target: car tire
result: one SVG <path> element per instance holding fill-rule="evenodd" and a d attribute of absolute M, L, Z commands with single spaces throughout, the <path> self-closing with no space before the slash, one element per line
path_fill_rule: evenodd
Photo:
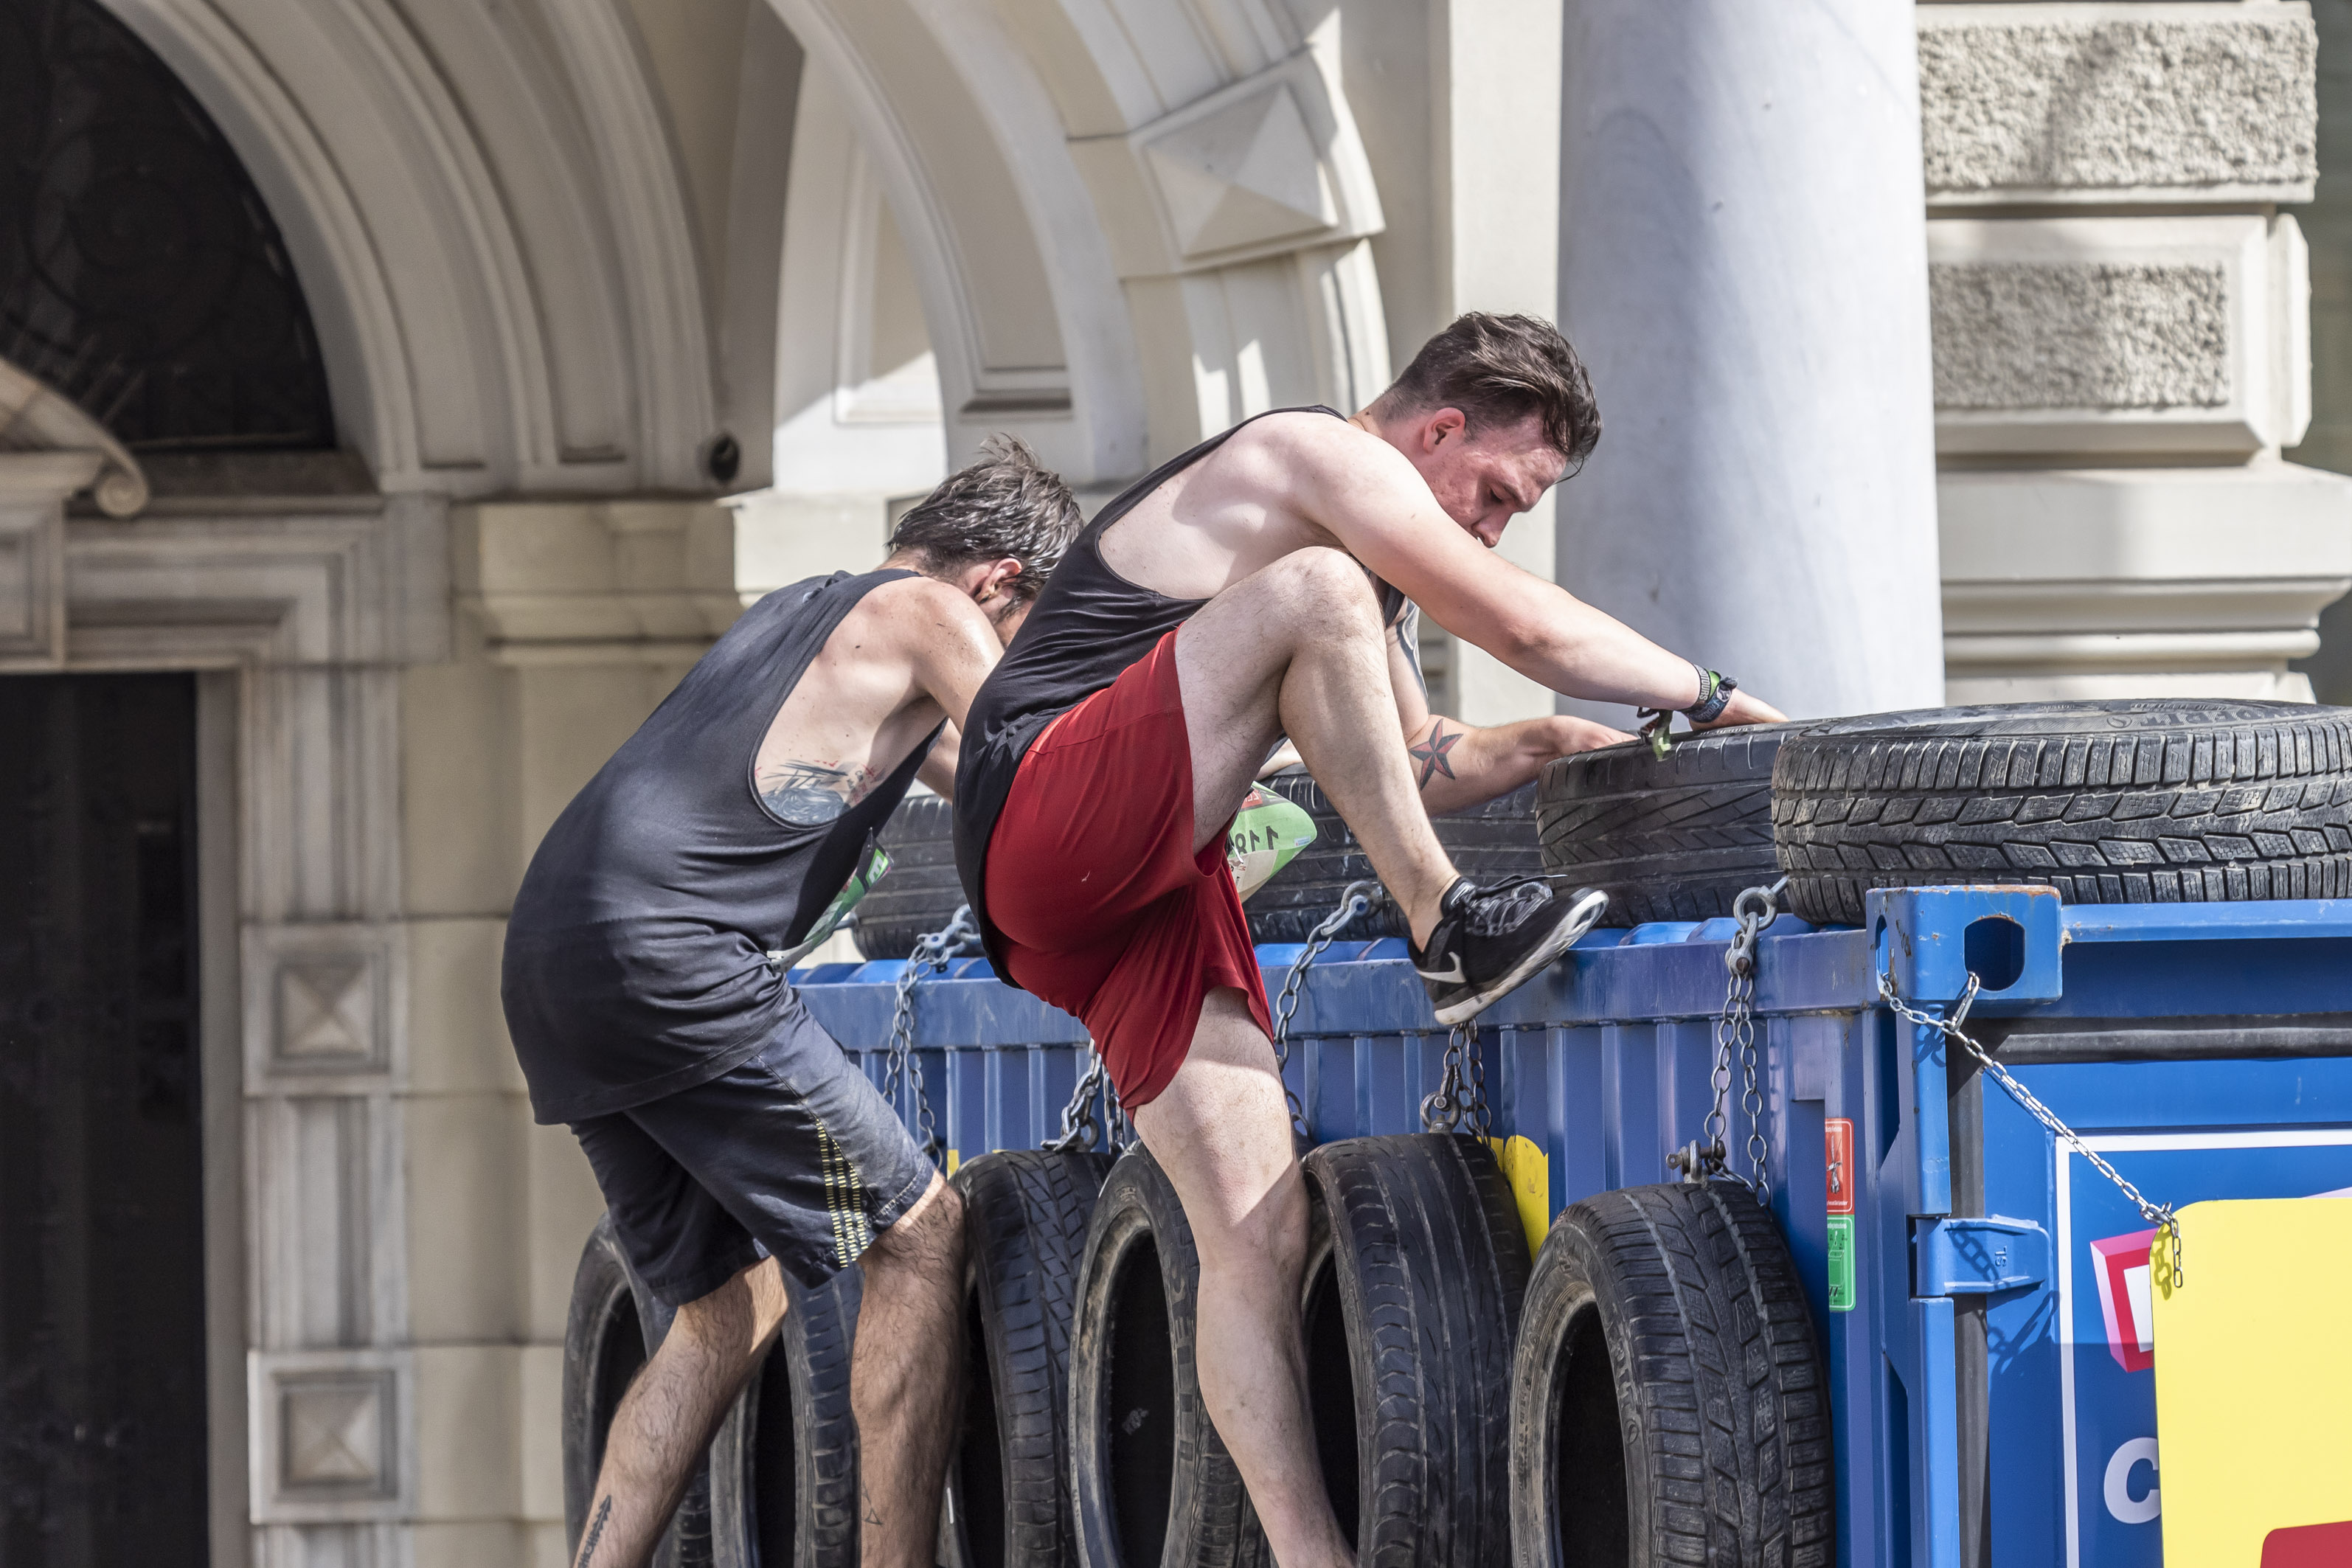
<path fill-rule="evenodd" d="M 1304 1161 L 1317 1211 L 1305 1279 L 1303 1327 L 1317 1446 L 1328 1497 L 1362 1568 L 1506 1562 L 1511 1550 L 1508 1470 L 1511 1349 L 1529 1272 L 1528 1247 L 1510 1188 L 1487 1145 L 1467 1137 L 1423 1134 L 1347 1140 L 1318 1147 Z"/>
<path fill-rule="evenodd" d="M 2280 702 L 2175 700 L 2016 704 L 1887 713 L 1804 727 L 1781 743 L 1774 774 L 1773 825 L 1779 860 L 1789 877 L 1788 908 L 1813 922 L 1861 923 L 1868 889 L 1927 885 L 2037 883 L 2056 887 L 2068 903 L 2152 903 L 2352 897 L 2352 710 Z"/>
<path fill-rule="evenodd" d="M 951 804 L 943 796 L 927 793 L 907 796 L 886 823 L 878 841 L 892 861 L 887 871 L 856 905 L 853 930 L 857 950 L 868 960 L 909 958 L 919 937 L 945 929 L 966 899 L 954 859 Z"/>
<path fill-rule="evenodd" d="M 1312 777 L 1295 767 L 1259 781 L 1307 811 L 1316 826 L 1316 839 L 1248 899 L 1245 908 L 1254 942 L 1303 943 L 1337 905 L 1350 882 L 1379 880 L 1364 850 Z M 1545 869 L 1535 827 L 1535 789 L 1531 784 L 1479 805 L 1432 818 L 1438 838 L 1462 875 L 1479 884 L 1510 876 L 1539 874 Z M 1391 900 L 1382 900 L 1342 927 L 1335 940 L 1365 941 L 1407 934 L 1402 913 Z"/>
<path fill-rule="evenodd" d="M 1720 1182 L 1646 1186 L 1601 1194 L 1570 1205 L 1557 1220 L 1538 1257 L 1525 1302 L 1511 1384 L 1510 1492 L 1517 1568 L 1589 1568 L 1722 1562 L 1771 1568 L 1828 1568 L 1834 1560 L 1835 1510 L 1827 1377 L 1809 1307 L 1775 1219 L 1742 1185 Z"/>
<path fill-rule="evenodd" d="M 784 1275 L 789 1307 L 776 1339 L 726 1416 L 712 1445 L 709 1465 L 713 1547 L 718 1568 L 757 1568 L 786 1563 L 795 1568 L 856 1568 L 858 1561 L 858 1436 L 849 1398 L 862 1272 L 852 1266 L 814 1291 Z"/>
<path fill-rule="evenodd" d="M 1734 899 L 1745 889 L 1773 884 L 1780 875 L 1774 847 L 1771 801 L 1774 758 L 1792 724 L 1739 726 L 1679 735 L 1663 759 L 1643 741 L 1575 754 L 1547 763 L 1537 784 L 1536 817 L 1545 868 L 1559 876 L 1607 892 L 1611 900 L 1601 924 L 1629 926 L 1656 921 L 1696 921 L 1731 914 Z"/>
<path fill-rule="evenodd" d="M 562 1387 L 562 1461 L 567 1539 L 575 1556 L 586 1526 L 612 1420 L 631 1382 L 666 1334 L 676 1310 L 653 1297 L 628 1265 L 606 1215 L 592 1231 L 577 1268 L 567 1318 Z M 708 1462 L 698 1468 L 652 1559 L 656 1568 L 710 1568 L 717 1561 L 712 1531 L 711 1473 Z"/>
<path fill-rule="evenodd" d="M 1069 1481 L 1068 1394 L 1072 1325 L 1089 1222 L 1113 1159 L 1109 1154 L 1024 1150 L 995 1152 L 961 1165 L 952 1181 L 965 1201 L 967 1346 L 963 1433 L 949 1478 L 947 1525 L 954 1568 L 1073 1568 L 1077 1560 Z"/>
<path fill-rule="evenodd" d="M 1087 1568 L 1262 1568 L 1267 1557 L 1239 1474 L 1202 1402 L 1196 1375 L 1198 1256 L 1173 1188 L 1150 1154 L 1138 1148 L 1118 1158 L 1106 1180 L 1091 1219 L 1079 1281 L 1070 1365 L 1073 1501 L 1080 1563 Z"/>

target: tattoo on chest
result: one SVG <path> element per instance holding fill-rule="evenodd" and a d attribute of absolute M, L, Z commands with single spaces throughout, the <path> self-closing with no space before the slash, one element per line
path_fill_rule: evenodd
<path fill-rule="evenodd" d="M 1459 730 L 1447 733 L 1441 721 L 1433 724 L 1429 738 L 1421 744 L 1409 748 L 1409 753 L 1419 764 L 1418 786 L 1424 790 L 1434 776 L 1442 775 L 1450 779 L 1456 776 L 1448 755 L 1465 731 Z"/>
<path fill-rule="evenodd" d="M 794 759 L 762 763 L 755 775 L 755 785 L 763 803 L 782 820 L 798 826 L 821 826 L 834 821 L 870 794 L 874 781 L 869 770 L 860 767 L 838 768 Z"/>

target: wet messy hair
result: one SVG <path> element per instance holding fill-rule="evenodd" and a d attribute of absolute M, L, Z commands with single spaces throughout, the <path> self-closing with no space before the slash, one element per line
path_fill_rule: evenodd
<path fill-rule="evenodd" d="M 976 563 L 1009 558 L 1020 561 L 1022 572 L 1004 584 L 1006 592 L 1021 602 L 1034 599 L 1083 522 L 1078 503 L 1061 477 L 1040 463 L 1033 450 L 1016 437 L 1000 432 L 987 438 L 976 461 L 952 474 L 901 518 L 889 537 L 890 553 L 907 552 L 919 557 L 927 574 L 950 574 Z"/>
<path fill-rule="evenodd" d="M 1588 372 L 1571 346 L 1552 323 L 1524 314 L 1501 315 L 1475 311 L 1464 314 L 1430 340 L 1373 407 L 1384 418 L 1452 407 L 1462 411 L 1474 433 L 1489 426 L 1509 426 L 1533 415 L 1548 446 L 1564 455 L 1570 475 L 1580 468 L 1601 437 L 1601 419 Z"/>

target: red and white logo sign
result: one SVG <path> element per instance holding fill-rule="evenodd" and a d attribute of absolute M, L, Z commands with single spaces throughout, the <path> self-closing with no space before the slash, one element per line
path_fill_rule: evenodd
<path fill-rule="evenodd" d="M 2090 1242 L 2096 1264 L 2095 1268 L 2109 1350 L 2126 1372 L 2148 1371 L 2153 1365 L 2152 1272 L 2149 1252 L 2158 1233 L 2152 1228 Z"/>

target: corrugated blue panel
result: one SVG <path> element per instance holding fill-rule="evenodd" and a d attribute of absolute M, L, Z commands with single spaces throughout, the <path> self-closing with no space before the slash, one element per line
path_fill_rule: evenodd
<path fill-rule="evenodd" d="M 2046 889 L 1944 889 L 1872 896 L 1868 928 L 1815 931 L 1784 918 L 1758 946 L 1757 1033 L 1774 1206 L 1811 1297 L 1831 1370 L 1843 1563 L 1958 1568 L 1979 1482 L 1990 1496 L 1994 1561 L 2156 1568 L 2159 1526 L 2111 1507 L 2110 1468 L 2122 1463 L 2125 1502 L 2155 1484 L 2127 1446 L 2154 1431 L 2152 1375 L 2107 1340 L 2091 1243 L 2136 1233 L 2146 1222 L 1933 1031 L 1907 1026 L 1878 1004 L 1878 973 L 1895 973 L 1906 999 L 1936 1009 L 1956 997 L 1970 966 L 2005 984 L 1979 999 L 1971 1029 L 2008 1031 L 2020 1078 L 2161 1203 L 2352 1189 L 2352 901 L 2062 909 Z M 1495 1131 L 1540 1150 L 1550 1212 L 1599 1191 L 1669 1180 L 1665 1155 L 1704 1132 L 1730 921 L 1591 932 L 1553 970 L 1486 1013 L 1477 1035 Z M 1305 978 L 1287 1071 L 1320 1141 L 1419 1130 L 1419 1103 L 1438 1086 L 1447 1043 L 1396 940 L 1334 946 Z M 916 1051 L 945 1143 L 962 1158 L 1049 1138 L 1087 1058 L 1083 1029 L 968 959 L 915 991 Z M 2046 1233 L 2051 1278 L 1990 1294 L 1916 1295 L 1913 1256 L 1920 1228 L 1986 1214 Z M 881 1084 L 898 964 L 830 965 L 796 974 L 811 1010 Z M 1856 1296 L 1852 1311 L 1828 1311 L 1825 1127 L 1834 1119 L 1853 1124 Z M 1260 949 L 1269 994 L 1278 993 L 1299 948 Z M 1748 1131 L 1734 1082 L 1727 1142 L 1741 1170 Z"/>

